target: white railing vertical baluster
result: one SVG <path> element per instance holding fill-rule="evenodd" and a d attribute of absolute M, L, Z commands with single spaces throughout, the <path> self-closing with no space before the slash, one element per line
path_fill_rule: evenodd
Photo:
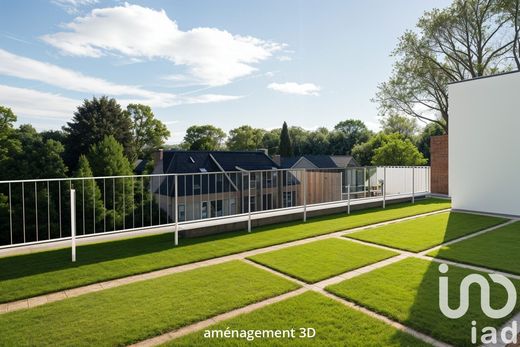
<path fill-rule="evenodd" d="M 60 238 L 62 238 L 62 202 L 61 197 L 62 199 L 61 188 L 61 181 L 58 181 L 58 185 L 59 203 L 59 226 Z"/>
<path fill-rule="evenodd" d="M 34 182 L 35 194 L 35 223 L 36 241 L 40 240 L 39 239 L 39 235 L 38 210 L 38 199 L 37 186 L 37 182 Z"/>
<path fill-rule="evenodd" d="M 149 202 L 150 214 L 150 226 L 154 225 L 153 224 L 153 208 L 152 204 L 153 196 L 153 177 L 154 176 L 150 177 L 150 187 L 149 191 L 150 191 L 149 197 L 150 203 Z"/>
<path fill-rule="evenodd" d="M 113 229 L 115 232 L 116 228 L 116 216 L 117 212 L 116 203 L 116 198 L 115 191 L 116 181 L 114 177 L 113 179 L 113 184 L 112 188 L 113 198 Z"/>
<path fill-rule="evenodd" d="M 350 216 L 351 210 L 351 186 L 352 185 L 348 184 L 347 189 L 347 212 Z"/>
<path fill-rule="evenodd" d="M 25 210 L 25 201 L 24 186 L 24 182 L 22 182 L 22 203 L 23 221 L 23 236 L 24 244 L 26 241 L 26 235 Z"/>
<path fill-rule="evenodd" d="M 82 180 L 82 220 L 83 236 L 85 233 L 85 180 Z"/>
<path fill-rule="evenodd" d="M 95 179 L 92 179 L 92 189 L 93 201 L 92 199 L 93 207 L 93 222 L 92 220 L 93 228 L 93 232 L 95 235 L 96 231 L 96 198 L 95 189 L 96 183 Z"/>
<path fill-rule="evenodd" d="M 107 215 L 107 211 L 106 194 L 106 180 L 107 179 L 103 178 L 103 204 L 105 212 L 104 215 L 104 232 L 108 231 L 107 230 L 107 221 L 106 219 Z"/>
<path fill-rule="evenodd" d="M 303 169 L 303 180 L 302 178 L 303 184 L 303 208 L 304 206 L 303 215 L 303 222 L 306 222 L 307 220 L 307 174 L 306 169 Z"/>
<path fill-rule="evenodd" d="M 175 238 L 174 242 L 177 247 L 178 243 L 178 232 L 179 227 L 178 222 L 179 222 L 178 217 L 178 177 L 176 173 L 174 177 L 175 179 L 174 185 L 175 193 L 175 206 L 174 210 L 175 216 Z"/>
<path fill-rule="evenodd" d="M 12 212 L 12 192 L 11 183 L 8 184 L 9 192 L 9 209 L 10 227 L 10 240 L 11 246 L 13 243 L 13 231 Z"/>
<path fill-rule="evenodd" d="M 383 169 L 383 182 L 382 186 L 383 200 L 383 208 L 386 208 L 386 189 L 387 185 L 386 178 L 386 165 Z"/>
<path fill-rule="evenodd" d="M 249 171 L 248 176 L 248 232 L 251 232 L 251 174 Z"/>
<path fill-rule="evenodd" d="M 135 178 L 136 177 L 132 176 L 132 227 L 135 228 L 135 200 L 136 196 L 135 191 Z"/>
<path fill-rule="evenodd" d="M 123 229 L 126 229 L 126 192 L 125 177 L 122 177 L 123 198 L 123 206 L 122 213 L 123 225 Z"/>
<path fill-rule="evenodd" d="M 169 223 L 170 219 L 169 202 L 170 198 L 169 200 L 170 193 L 169 188 L 169 180 L 170 176 L 168 174 L 166 177 L 166 212 L 167 214 L 166 219 L 167 217 L 166 223 Z M 176 186 L 175 187 L 176 189 Z"/>
<path fill-rule="evenodd" d="M 142 176 L 141 179 L 141 218 L 142 220 L 141 227 L 144 227 L 144 200 L 144 176 Z"/>
<path fill-rule="evenodd" d="M 71 224 L 71 238 L 72 258 L 72 262 L 76 262 L 76 193 L 75 189 L 70 189 L 70 202 Z"/>
<path fill-rule="evenodd" d="M 412 167 L 412 203 L 415 203 L 415 169 L 416 168 Z"/>

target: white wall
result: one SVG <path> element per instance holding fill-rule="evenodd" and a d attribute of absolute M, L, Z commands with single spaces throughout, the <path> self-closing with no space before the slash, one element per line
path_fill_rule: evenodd
<path fill-rule="evenodd" d="M 520 215 L 520 73 L 513 73 L 486 78 L 483 78 L 449 85 L 449 186 L 453 209 L 467 210 L 514 215 Z"/>

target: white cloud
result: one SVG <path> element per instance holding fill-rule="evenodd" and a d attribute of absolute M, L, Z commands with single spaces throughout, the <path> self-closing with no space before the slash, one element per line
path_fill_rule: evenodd
<path fill-rule="evenodd" d="M 190 74 L 203 84 L 215 86 L 228 84 L 234 79 L 251 74 L 256 69 L 253 65 L 272 57 L 275 52 L 283 49 L 284 45 L 248 36 L 234 35 L 226 31 L 215 28 L 199 27 L 184 31 L 179 28 L 176 22 L 171 20 L 164 10 L 159 11 L 149 8 L 125 3 L 125 5 L 109 8 L 95 9 L 89 14 L 64 25 L 66 31 L 45 35 L 42 39 L 60 50 L 64 54 L 93 57 L 99 57 L 109 54 L 119 54 L 133 58 L 166 59 L 179 66 L 187 67 Z"/>
<path fill-rule="evenodd" d="M 68 13 L 72 15 L 78 13 L 80 8 L 84 6 L 88 6 L 96 4 L 99 0 L 52 0 L 52 4 L 53 3 L 57 5 L 63 9 Z"/>
<path fill-rule="evenodd" d="M 4 105 L 11 108 L 15 114 L 22 115 L 28 117 L 34 117 L 39 118 L 43 117 L 51 119 L 70 119 L 77 106 L 79 105 L 79 101 L 56 94 L 42 92 L 30 89 L 14 87 L 4 85 L 0 85 L 0 104 Z"/>
<path fill-rule="evenodd" d="M 291 61 L 292 59 L 291 57 L 286 55 L 281 55 L 283 56 L 279 56 L 277 59 L 282 62 Z"/>
<path fill-rule="evenodd" d="M 280 92 L 289 94 L 304 95 L 309 95 L 318 96 L 321 89 L 320 87 L 312 83 L 305 83 L 301 84 L 293 82 L 287 82 L 285 83 L 270 83 L 267 87 L 270 89 Z"/>
<path fill-rule="evenodd" d="M 137 86 L 126 85 L 113 83 L 106 80 L 85 75 L 75 71 L 25 57 L 13 54 L 7 51 L 0 49 L 0 75 L 5 75 L 25 79 L 38 81 L 67 90 L 79 92 L 85 92 L 96 95 L 123 96 L 132 96 L 132 101 L 141 103 L 148 104 L 154 107 L 168 107 L 183 104 L 203 103 L 233 100 L 239 98 L 238 96 L 209 94 L 188 97 L 169 93 L 163 93 L 147 90 Z M 124 104 L 124 99 L 120 101 Z"/>

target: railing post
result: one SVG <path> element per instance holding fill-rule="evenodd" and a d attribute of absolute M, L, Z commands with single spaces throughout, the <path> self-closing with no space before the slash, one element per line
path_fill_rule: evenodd
<path fill-rule="evenodd" d="M 350 214 L 351 210 L 351 199 L 350 195 L 351 191 L 351 188 L 350 183 L 347 187 L 347 213 Z"/>
<path fill-rule="evenodd" d="M 178 244 L 178 227 L 179 229 L 178 222 L 178 177 L 176 173 L 174 182 L 175 186 L 174 188 L 175 190 L 175 195 L 174 193 L 175 199 L 175 205 L 174 209 L 175 217 L 175 233 L 174 238 L 175 246 L 179 245 Z"/>
<path fill-rule="evenodd" d="M 304 168 L 303 171 L 303 205 L 304 209 L 303 214 L 303 221 L 306 222 L 307 218 L 307 172 Z"/>
<path fill-rule="evenodd" d="M 72 256 L 72 262 L 76 262 L 76 193 L 75 189 L 71 189 L 70 192 L 70 199 L 71 221 L 71 236 Z"/>
<path fill-rule="evenodd" d="M 249 171 L 248 174 L 248 232 L 251 232 L 251 176 L 250 178 L 251 173 Z"/>
<path fill-rule="evenodd" d="M 382 185 L 383 195 L 383 208 L 386 208 L 386 166 L 384 166 L 383 169 L 383 181 Z"/>
<path fill-rule="evenodd" d="M 415 172 L 414 174 L 415 170 L 415 167 L 412 166 L 412 204 L 414 204 L 415 200 Z"/>

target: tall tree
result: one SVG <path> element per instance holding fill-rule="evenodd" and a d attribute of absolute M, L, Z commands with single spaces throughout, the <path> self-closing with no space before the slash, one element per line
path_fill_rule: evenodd
<path fill-rule="evenodd" d="M 105 137 L 102 141 L 92 146 L 87 157 L 92 169 L 93 176 L 122 176 L 133 175 L 130 163 L 124 153 L 124 147 L 112 136 L 110 135 Z M 115 229 L 120 228 L 123 224 L 123 219 L 129 215 L 132 209 L 134 200 L 131 179 L 115 178 L 111 179 L 106 179 L 97 183 L 99 184 L 105 184 L 99 188 L 104 191 L 106 204 L 105 202 L 107 221 L 107 225 Z"/>
<path fill-rule="evenodd" d="M 92 233 L 100 230 L 100 223 L 104 220 L 105 210 L 103 203 L 100 189 L 94 179 L 86 179 L 84 180 L 80 180 L 75 182 L 77 193 L 77 210 L 78 215 L 77 222 L 78 222 L 77 229 L 82 231 L 82 233 Z M 74 177 L 83 178 L 93 177 L 93 173 L 86 155 L 81 155 L 78 162 L 78 168 L 74 173 Z"/>
<path fill-rule="evenodd" d="M 184 140 L 183 147 L 187 149 L 194 150 L 217 150 L 222 149 L 222 145 L 226 135 L 224 131 L 221 129 L 211 125 L 195 125 L 188 128 L 185 135 Z"/>
<path fill-rule="evenodd" d="M 170 132 L 166 126 L 158 119 L 156 119 L 150 107 L 142 104 L 129 104 L 127 107 L 126 112 L 132 120 L 132 129 L 135 148 L 137 158 L 146 159 L 151 158 L 151 154 L 163 146 L 164 142 L 169 138 Z"/>
<path fill-rule="evenodd" d="M 385 134 L 397 133 L 410 140 L 414 141 L 418 128 L 417 122 L 415 118 L 408 117 L 395 114 L 391 114 L 387 116 L 382 118 L 381 118 L 380 122 L 382 130 Z"/>
<path fill-rule="evenodd" d="M 503 13 L 498 4 L 500 0 L 456 0 L 446 9 L 435 9 L 424 14 L 419 20 L 417 25 L 418 31 L 408 31 L 401 37 L 398 45 L 392 54 L 397 58 L 392 75 L 388 81 L 380 85 L 375 99 L 378 103 L 382 114 L 390 112 L 401 113 L 426 121 L 436 123 L 448 131 L 448 98 L 447 87 L 448 83 L 496 73 L 510 69 L 508 58 L 512 58 L 511 50 L 514 40 L 507 34 L 510 18 L 504 18 Z"/>
<path fill-rule="evenodd" d="M 262 147 L 262 141 L 266 131 L 262 129 L 252 127 L 248 125 L 244 125 L 237 128 L 230 130 L 227 142 L 227 146 L 228 150 L 253 150 L 258 149 Z"/>
<path fill-rule="evenodd" d="M 106 136 L 112 136 L 123 146 L 125 155 L 132 161 L 135 159 L 135 151 L 132 130 L 132 121 L 129 114 L 123 111 L 115 99 L 104 96 L 100 98 L 95 97 L 91 100 L 84 100 L 83 104 L 77 108 L 73 118 L 63 129 L 67 136 L 66 147 L 66 161 L 70 168 L 75 168 L 80 155 L 87 154 L 92 145 L 96 144 L 103 140 Z"/>
<path fill-rule="evenodd" d="M 284 157 L 289 157 L 293 155 L 293 149 L 289 132 L 288 127 L 286 122 L 284 122 L 282 128 L 280 135 L 280 147 L 279 151 L 281 156 Z"/>
<path fill-rule="evenodd" d="M 334 128 L 334 131 L 331 133 L 329 138 L 332 154 L 343 155 L 350 154 L 355 145 L 368 141 L 371 135 L 371 133 L 366 126 L 361 120 L 349 119 L 338 123 Z"/>

